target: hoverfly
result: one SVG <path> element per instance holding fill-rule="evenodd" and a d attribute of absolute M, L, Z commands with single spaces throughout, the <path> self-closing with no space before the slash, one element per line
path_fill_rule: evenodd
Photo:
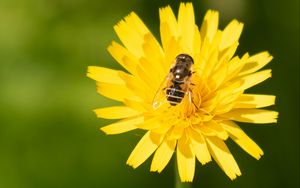
<path fill-rule="evenodd" d="M 192 103 L 191 95 L 191 91 L 190 87 L 191 83 L 191 77 L 193 73 L 192 70 L 192 66 L 194 63 L 193 59 L 190 55 L 186 54 L 180 54 L 175 58 L 175 62 L 170 69 L 169 73 L 168 74 L 162 83 L 160 87 L 156 93 L 155 97 L 154 97 L 152 105 L 155 110 L 165 103 L 169 103 L 171 106 L 175 106 L 181 103 L 187 94 L 189 98 L 189 102 Z"/>

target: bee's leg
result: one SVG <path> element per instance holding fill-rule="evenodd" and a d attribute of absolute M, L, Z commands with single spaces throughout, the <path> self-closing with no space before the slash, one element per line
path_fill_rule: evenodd
<path fill-rule="evenodd" d="M 195 84 L 194 83 L 190 83 L 190 85 L 195 86 Z"/>
<path fill-rule="evenodd" d="M 192 101 L 192 102 L 196 108 L 198 111 L 199 109 L 196 104 L 195 104 L 193 100 Z"/>
<path fill-rule="evenodd" d="M 197 110 L 199 110 L 197 105 L 195 103 L 193 99 L 192 98 L 192 94 L 191 96 L 192 92 L 192 91 L 193 90 L 189 89 L 189 99 L 193 104 L 195 106 Z M 191 82 L 191 84 L 192 84 L 192 83 Z"/>

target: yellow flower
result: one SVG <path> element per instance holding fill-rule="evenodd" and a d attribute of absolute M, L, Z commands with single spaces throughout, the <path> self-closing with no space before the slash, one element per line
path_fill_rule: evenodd
<path fill-rule="evenodd" d="M 108 48 L 109 52 L 119 64 L 125 68 L 127 72 L 100 67 L 89 66 L 87 76 L 95 80 L 97 84 L 97 91 L 104 96 L 122 103 L 123 105 L 96 109 L 95 112 L 99 118 L 114 119 L 123 119 L 117 122 L 101 128 L 106 134 L 118 134 L 137 129 L 142 129 L 147 131 L 128 158 L 127 164 L 135 168 L 140 165 L 154 153 L 150 171 L 162 172 L 175 151 L 179 175 L 183 182 L 191 182 L 194 176 L 196 159 L 202 164 L 208 163 L 213 158 L 230 179 L 234 179 L 241 174 L 239 167 L 226 145 L 224 141 L 230 138 L 254 158 L 259 159 L 263 153 L 260 147 L 246 135 L 243 131 L 235 122 L 243 122 L 260 124 L 276 122 L 278 113 L 274 111 L 259 109 L 274 104 L 275 95 L 245 94 L 245 90 L 264 81 L 271 76 L 271 70 L 258 71 L 273 59 L 268 52 L 262 52 L 251 56 L 247 53 L 240 57 L 234 55 L 244 25 L 236 20 L 231 21 L 223 31 L 218 29 L 218 12 L 209 10 L 206 14 L 200 30 L 195 23 L 194 11 L 191 3 L 181 3 L 177 19 L 169 6 L 160 9 L 159 13 L 160 19 L 160 32 L 162 47 L 135 13 L 130 14 L 117 24 L 114 28 L 123 45 L 113 42 Z M 192 108 L 187 108 L 188 101 L 186 96 L 181 103 L 173 107 L 165 105 L 157 109 L 153 108 L 153 99 L 170 69 L 177 55 L 182 53 L 190 55 L 194 61 L 192 79 L 193 86 L 191 90 L 193 103 Z"/>

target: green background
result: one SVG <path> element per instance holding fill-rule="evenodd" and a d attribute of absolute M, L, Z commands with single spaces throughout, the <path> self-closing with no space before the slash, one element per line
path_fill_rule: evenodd
<path fill-rule="evenodd" d="M 0 188 L 82 188 L 91 187 L 116 188 L 120 187 L 145 188 L 149 187 L 164 188 L 174 186 L 174 166 L 172 161 L 161 174 L 149 173 L 150 160 L 135 170 L 125 164 L 128 156 L 142 135 L 139 131 L 108 137 L 98 129 L 110 121 L 97 119 L 92 110 L 98 107 L 108 106 L 116 103 L 96 94 L 95 82 L 86 77 L 87 65 L 96 65 L 117 68 L 121 68 L 109 55 L 106 50 L 111 40 L 118 40 L 112 29 L 117 22 L 133 10 L 141 17 L 155 35 L 159 37 L 159 25 L 158 8 L 170 4 L 177 13 L 179 1 L 152 0 L 107 0 L 0 0 L 0 176 Z M 247 51 L 251 54 L 268 49 L 275 58 L 267 67 L 273 69 L 273 78 L 248 91 L 253 93 L 272 94 L 277 95 L 276 106 L 270 108 L 280 111 L 279 124 L 253 126 L 242 124 L 243 129 L 263 148 L 265 154 L 259 162 L 252 158 L 230 141 L 227 142 L 242 171 L 243 175 L 233 182 L 227 178 L 214 161 L 202 167 L 198 162 L 193 187 L 222 187 L 251 188 L 257 187 L 278 188 L 284 187 L 294 188 L 299 187 L 299 0 L 280 1 L 276 0 L 199 0 L 194 2 L 197 23 L 200 24 L 206 10 L 211 9 L 220 10 L 221 29 L 231 20 L 235 18 L 245 23 L 244 29 L 237 54 L 241 55 Z"/>

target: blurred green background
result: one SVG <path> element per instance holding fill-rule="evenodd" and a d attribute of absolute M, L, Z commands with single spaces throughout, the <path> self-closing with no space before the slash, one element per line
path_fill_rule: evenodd
<path fill-rule="evenodd" d="M 106 50 L 111 40 L 118 40 L 112 29 L 117 22 L 133 10 L 141 17 L 155 35 L 159 37 L 159 25 L 158 8 L 170 4 L 177 11 L 180 1 L 152 0 L 133 0 L 129 1 L 115 0 L 106 1 L 96 0 L 0 0 L 0 151 L 0 188 L 68 188 L 103 187 L 116 188 L 120 187 L 145 188 L 149 187 L 164 188 L 174 186 L 174 166 L 172 161 L 161 174 L 149 173 L 150 160 L 135 170 L 125 165 L 127 158 L 137 142 L 142 137 L 142 132 L 134 132 L 113 136 L 106 136 L 98 129 L 110 121 L 97 119 L 91 109 L 110 105 L 116 103 L 96 94 L 95 82 L 85 77 L 87 65 L 96 65 L 117 68 L 121 68 L 109 55 Z M 233 182 L 229 180 L 214 162 L 204 166 L 197 164 L 195 180 L 192 187 L 222 187 L 251 188 L 255 187 L 280 188 L 284 186 L 291 188 L 299 187 L 299 0 L 280 1 L 276 0 L 193 0 L 198 24 L 200 24 L 206 9 L 215 9 L 220 11 L 221 29 L 234 17 L 245 23 L 244 31 L 240 41 L 239 56 L 248 51 L 251 54 L 268 49 L 275 59 L 267 66 L 273 69 L 273 78 L 248 91 L 257 93 L 276 94 L 277 98 L 276 106 L 270 108 L 280 111 L 279 123 L 275 125 L 242 126 L 247 133 L 262 147 L 265 153 L 261 160 L 257 161 L 248 155 L 232 142 L 228 141 L 231 150 L 239 164 L 243 175 Z"/>

